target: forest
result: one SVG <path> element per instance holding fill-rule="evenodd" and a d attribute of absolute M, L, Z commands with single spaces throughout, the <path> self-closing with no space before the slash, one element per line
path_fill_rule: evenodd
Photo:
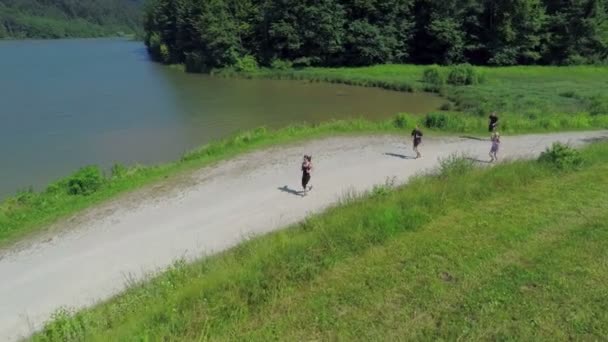
<path fill-rule="evenodd" d="M 141 14 L 142 0 L 0 0 L 0 39 L 13 38 L 63 38 L 113 36 L 129 34 L 136 34 L 141 32 Z"/>
<path fill-rule="evenodd" d="M 163 63 L 182 63 L 191 71 L 202 71 L 244 63 L 253 65 L 278 66 L 359 66 L 383 63 L 449 64 L 468 63 L 479 65 L 549 65 L 604 64 L 608 58 L 608 0 L 206 0 L 149 0 L 144 15 L 145 41 L 152 56 Z"/>

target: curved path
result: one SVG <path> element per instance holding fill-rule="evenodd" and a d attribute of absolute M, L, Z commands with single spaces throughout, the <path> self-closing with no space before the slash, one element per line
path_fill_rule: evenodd
<path fill-rule="evenodd" d="M 439 158 L 455 153 L 465 153 L 485 165 L 488 158 L 489 142 L 473 138 L 427 138 L 421 149 L 424 157 L 416 161 L 407 156 L 413 155 L 408 141 L 394 136 L 332 138 L 256 152 L 129 194 L 56 225 L 51 232 L 12 250 L 0 252 L 0 341 L 15 340 L 39 328 L 60 306 L 83 307 L 109 297 L 124 289 L 129 282 L 140 279 L 180 258 L 194 258 L 224 249 L 253 234 L 260 234 L 291 224 L 334 203 L 347 193 L 364 191 L 395 176 L 400 184 L 413 175 L 437 166 Z M 596 131 L 508 137 L 504 137 L 500 156 L 509 158 L 534 157 L 556 140 L 578 146 L 596 139 L 608 139 L 608 131 Z M 298 196 L 301 155 L 311 152 L 316 169 L 312 181 L 315 187 L 308 197 Z"/>

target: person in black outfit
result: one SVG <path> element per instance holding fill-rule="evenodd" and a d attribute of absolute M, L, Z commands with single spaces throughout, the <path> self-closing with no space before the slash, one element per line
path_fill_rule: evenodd
<path fill-rule="evenodd" d="M 308 155 L 305 155 L 303 159 L 302 168 L 301 166 L 302 174 L 302 185 L 304 194 L 305 194 L 309 191 L 312 190 L 312 185 L 308 188 L 308 184 L 311 178 L 311 172 L 313 167 L 312 162 L 312 157 Z"/>
<path fill-rule="evenodd" d="M 418 147 L 421 143 L 423 134 L 420 129 L 418 125 L 417 124 L 415 128 L 412 132 L 411 135 L 413 138 L 413 149 L 416 153 L 416 159 L 420 158 L 421 157 L 421 153 L 419 152 Z"/>
<path fill-rule="evenodd" d="M 498 121 L 499 119 L 496 113 L 497 112 L 492 112 L 489 117 L 489 132 L 494 132 L 496 129 L 498 125 Z"/>

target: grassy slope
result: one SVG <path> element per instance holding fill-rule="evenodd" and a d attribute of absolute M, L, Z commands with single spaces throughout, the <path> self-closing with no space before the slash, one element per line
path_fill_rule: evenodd
<path fill-rule="evenodd" d="M 607 296 L 608 262 L 605 251 L 608 241 L 608 143 L 593 145 L 584 151 L 584 166 L 579 170 L 561 171 L 534 161 L 513 163 L 492 168 L 473 169 L 464 161 L 449 164 L 436 176 L 419 178 L 395 191 L 380 187 L 364 199 L 352 200 L 291 228 L 252 240 L 222 254 L 191 265 L 179 265 L 149 282 L 136 286 L 122 295 L 74 317 L 62 314 L 34 340 L 130 340 L 150 338 L 154 340 L 223 340 L 398 339 L 511 339 L 532 340 L 599 339 L 608 334 Z"/>

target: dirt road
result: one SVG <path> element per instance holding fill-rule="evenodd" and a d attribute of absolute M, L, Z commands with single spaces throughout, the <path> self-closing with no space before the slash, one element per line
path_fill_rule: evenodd
<path fill-rule="evenodd" d="M 58 225 L 59 230 L 52 236 L 46 235 L 18 248 L 0 253 L 0 341 L 15 340 L 40 328 L 55 310 L 62 306 L 79 308 L 109 297 L 124 289 L 128 280 L 138 280 L 150 273 L 163 268 L 180 258 L 195 258 L 224 249 L 253 234 L 260 234 L 289 225 L 334 203 L 347 192 L 367 190 L 391 177 L 402 183 L 413 175 L 438 166 L 438 159 L 454 153 L 465 153 L 487 165 L 490 142 L 472 138 L 427 138 L 421 148 L 423 159 L 415 160 L 408 140 L 392 136 L 351 138 L 333 138 L 252 153 L 193 173 L 189 175 L 141 190 L 89 211 Z M 504 137 L 500 153 L 503 158 L 535 157 L 556 140 L 578 146 L 597 138 L 608 138 L 608 131 Z M 301 156 L 305 153 L 312 154 L 316 169 L 312 178 L 313 190 L 308 197 L 298 196 Z"/>

